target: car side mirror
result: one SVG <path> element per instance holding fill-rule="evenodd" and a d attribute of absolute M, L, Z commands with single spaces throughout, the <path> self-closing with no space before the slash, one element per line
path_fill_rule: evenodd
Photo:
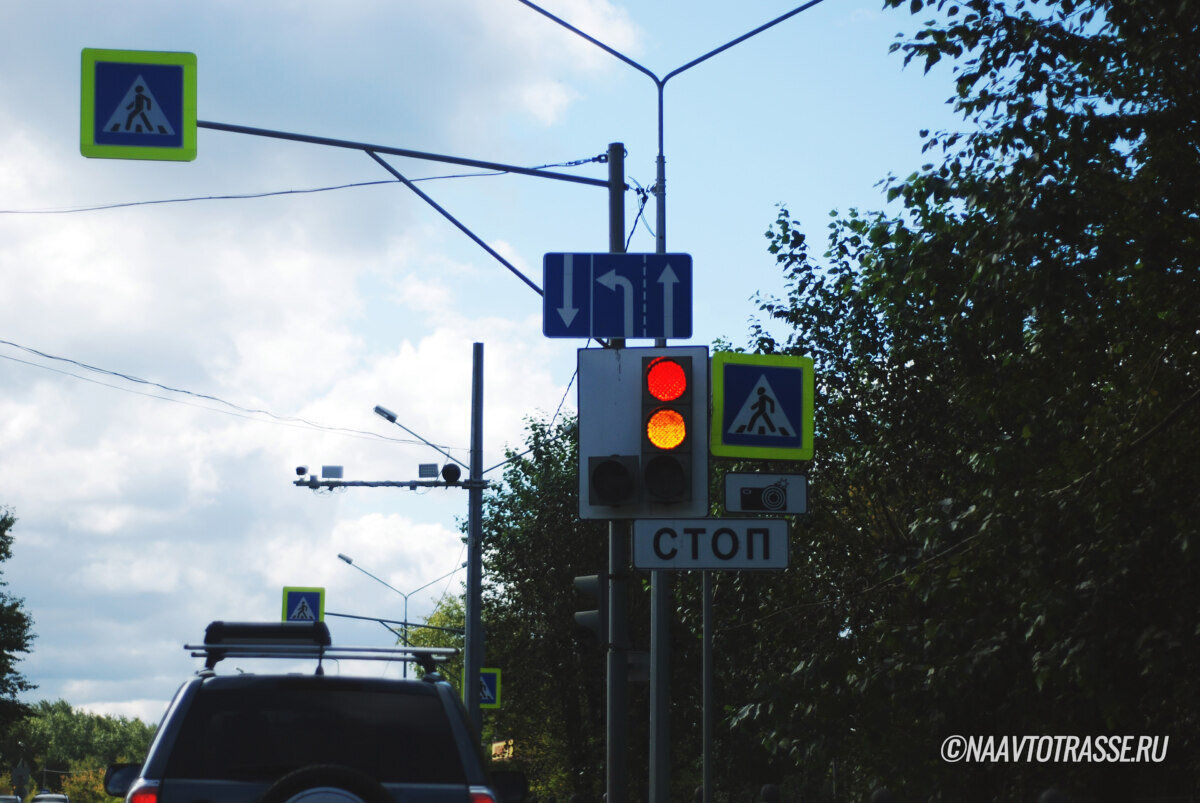
<path fill-rule="evenodd" d="M 107 767 L 104 779 L 104 788 L 106 793 L 113 797 L 124 798 L 140 773 L 141 765 L 136 763 L 115 763 Z"/>
<path fill-rule="evenodd" d="M 492 785 L 499 796 L 501 803 L 522 803 L 528 795 L 528 780 L 523 772 L 512 770 L 494 770 L 491 774 Z"/>

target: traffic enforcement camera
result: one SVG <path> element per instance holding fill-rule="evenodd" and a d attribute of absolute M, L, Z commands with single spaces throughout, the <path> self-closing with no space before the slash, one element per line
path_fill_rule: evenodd
<path fill-rule="evenodd" d="M 579 355 L 580 517 L 595 519 L 670 518 L 706 516 L 708 512 L 708 353 L 706 347 L 674 347 L 666 348 L 580 349 Z"/>

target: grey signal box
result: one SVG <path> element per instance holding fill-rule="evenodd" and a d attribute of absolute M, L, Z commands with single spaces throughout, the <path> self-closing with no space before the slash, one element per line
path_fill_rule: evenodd
<path fill-rule="evenodd" d="M 688 518 L 708 516 L 709 359 L 707 346 L 578 350 L 579 472 L 579 517 L 586 519 Z M 659 358 L 678 362 L 687 378 L 686 393 L 676 401 L 662 403 L 680 413 L 686 428 L 686 439 L 677 452 L 668 449 L 656 455 L 646 439 L 647 420 L 658 406 L 647 397 L 647 372 Z M 679 464 L 673 477 L 686 484 L 682 492 L 663 493 L 663 470 L 674 458 Z"/>

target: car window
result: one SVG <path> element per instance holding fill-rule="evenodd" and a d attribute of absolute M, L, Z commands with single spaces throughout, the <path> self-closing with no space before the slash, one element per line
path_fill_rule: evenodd
<path fill-rule="evenodd" d="M 163 777 L 172 778 L 270 781 L 291 770 L 315 764 L 342 764 L 362 771 L 382 782 L 465 784 L 466 779 L 445 711 L 432 686 L 354 681 L 343 678 L 290 677 L 272 678 L 270 682 L 210 683 L 200 688 L 183 724 Z"/>

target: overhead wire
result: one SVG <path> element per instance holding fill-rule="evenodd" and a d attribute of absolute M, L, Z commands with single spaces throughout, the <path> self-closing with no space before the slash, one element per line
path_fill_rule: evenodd
<path fill-rule="evenodd" d="M 258 422 L 316 430 L 365 439 L 379 440 L 406 445 L 424 445 L 417 440 L 391 437 L 367 431 L 323 424 L 300 417 L 280 415 L 265 409 L 249 408 L 216 396 L 173 387 L 127 374 L 98 367 L 69 358 L 51 354 L 0 338 L 0 345 L 8 346 L 45 359 L 61 362 L 100 374 L 159 389 L 163 391 L 223 405 L 227 410 L 184 399 L 174 398 L 143 390 L 125 387 L 50 366 L 18 358 L 10 355 L 0 354 L 0 358 L 71 377 L 86 382 L 133 394 Z"/>
<path fill-rule="evenodd" d="M 399 183 L 391 178 L 318 187 L 245 193 L 158 199 L 69 207 L 38 209 L 0 209 L 0 214 L 17 215 L 50 215 L 83 213 L 133 207 L 206 201 L 257 199 L 298 194 L 308 194 Z M 414 183 L 419 182 L 479 177 L 493 177 L 507 174 L 511 171 L 481 171 L 477 172 L 430 176 L 411 179 Z M 607 154 L 564 162 L 545 164 L 529 168 L 537 170 L 558 167 L 572 167 L 590 163 L 607 161 Z"/>

